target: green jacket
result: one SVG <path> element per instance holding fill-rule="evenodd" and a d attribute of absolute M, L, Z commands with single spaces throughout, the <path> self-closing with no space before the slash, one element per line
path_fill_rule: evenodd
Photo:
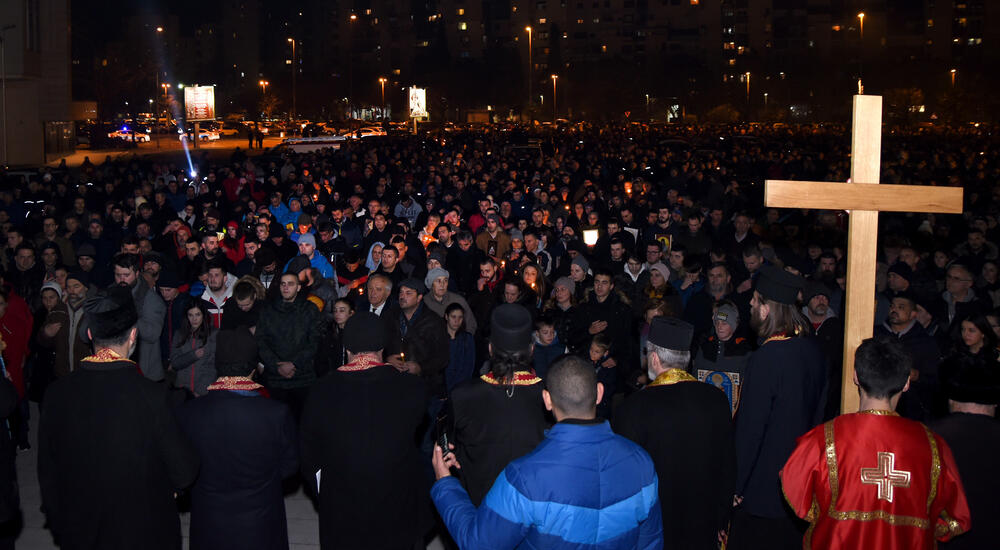
<path fill-rule="evenodd" d="M 286 302 L 280 299 L 266 303 L 260 314 L 255 334 L 259 348 L 260 361 L 264 366 L 264 372 L 267 385 L 271 387 L 286 389 L 310 386 L 315 381 L 314 358 L 318 347 L 319 337 L 317 333 L 319 322 L 319 312 L 313 304 L 307 301 L 305 293 L 300 293 L 294 302 Z M 286 379 L 278 373 L 278 361 L 289 361 L 296 365 L 294 377 Z"/>

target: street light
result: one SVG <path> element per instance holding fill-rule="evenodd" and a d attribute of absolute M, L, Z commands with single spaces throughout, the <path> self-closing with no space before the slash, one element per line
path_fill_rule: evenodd
<path fill-rule="evenodd" d="M 532 74 L 533 70 L 532 57 L 532 27 L 526 25 L 525 29 L 528 34 L 528 59 L 529 63 L 527 77 L 528 75 L 528 106 L 530 107 L 532 100 Z"/>
<path fill-rule="evenodd" d="M 264 80 L 260 80 L 259 83 L 262 89 L 262 95 L 266 95 L 266 88 L 269 84 L 269 81 Z"/>
<path fill-rule="evenodd" d="M 2 110 L 3 134 L 2 163 L 0 163 L 0 167 L 6 168 L 8 164 L 8 130 L 6 104 L 6 76 L 5 53 L 5 47 L 6 41 L 5 37 L 6 31 L 13 29 L 15 25 L 11 24 L 0 27 L 0 89 L 2 89 L 0 103 L 0 110 Z"/>
<path fill-rule="evenodd" d="M 385 85 L 388 79 L 384 77 L 379 77 L 378 82 L 380 83 L 381 89 L 382 114 L 383 122 L 385 119 Z"/>
<path fill-rule="evenodd" d="M 957 72 L 957 69 L 950 69 L 951 85 L 954 90 L 955 85 L 955 81 Z"/>
<path fill-rule="evenodd" d="M 551 75 L 553 90 L 553 97 L 552 101 L 553 105 L 553 122 L 555 122 L 557 115 L 557 83 L 558 75 L 554 74 Z"/>
<path fill-rule="evenodd" d="M 864 66 L 863 64 L 864 58 L 863 35 L 865 12 L 859 12 L 857 16 L 859 20 L 859 68 L 858 91 L 859 94 L 863 94 L 863 70 Z"/>
<path fill-rule="evenodd" d="M 745 74 L 746 87 L 746 91 L 747 103 L 749 107 L 750 101 L 750 84 L 751 74 L 748 70 Z"/>
<path fill-rule="evenodd" d="M 353 24 L 358 19 L 357 15 L 352 13 L 349 17 L 349 36 L 348 41 L 349 77 L 348 110 L 348 117 L 353 119 L 353 109 L 352 105 L 353 101 L 353 73 L 354 57 Z"/>
<path fill-rule="evenodd" d="M 292 38 L 287 38 L 287 40 L 292 46 L 292 108 L 290 118 L 294 119 L 296 112 L 296 57 L 295 52 L 296 41 Z"/>
<path fill-rule="evenodd" d="M 165 29 L 161 26 L 157 26 L 155 30 L 156 30 L 157 33 L 162 33 L 164 30 Z"/>

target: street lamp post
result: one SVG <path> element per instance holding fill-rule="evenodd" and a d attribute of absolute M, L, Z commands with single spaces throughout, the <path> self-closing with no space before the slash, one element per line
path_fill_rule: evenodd
<path fill-rule="evenodd" d="M 349 36 L 348 40 L 349 76 L 348 110 L 348 117 L 353 120 L 353 73 L 354 57 L 353 24 L 358 19 L 356 14 L 351 14 L 349 18 Z"/>
<path fill-rule="evenodd" d="M 528 69 L 527 73 L 528 87 L 528 107 L 530 108 L 532 101 L 532 75 L 533 71 L 532 52 L 532 27 L 528 26 L 524 29 L 528 32 Z"/>
<path fill-rule="evenodd" d="M 2 110 L 3 134 L 3 146 L 2 151 L 3 155 L 1 167 L 5 168 L 8 164 L 8 129 L 6 103 L 6 77 L 5 54 L 5 46 L 6 42 L 5 37 L 6 32 L 16 26 L 11 24 L 0 28 L 0 91 L 0 96 L 3 96 L 0 100 L 0 110 Z"/>
<path fill-rule="evenodd" d="M 171 86 L 171 84 L 165 82 L 160 84 L 163 92 L 163 112 L 165 115 L 169 108 L 169 103 L 168 90 Z M 156 132 L 156 147 L 159 148 L 160 146 L 160 132 Z M 164 128 L 169 129 L 167 117 L 165 116 L 165 124 Z M 159 113 L 156 113 L 156 121 L 158 124 Z"/>
<path fill-rule="evenodd" d="M 385 120 L 385 85 L 388 79 L 384 77 L 380 77 L 378 80 L 380 84 L 381 88 L 381 105 L 382 103 L 381 112 L 383 123 Z"/>
<path fill-rule="evenodd" d="M 551 75 L 553 90 L 553 97 L 552 101 L 553 105 L 553 123 L 558 118 L 557 113 L 557 83 L 558 75 L 554 74 Z"/>
<path fill-rule="evenodd" d="M 950 69 L 951 86 L 953 90 L 955 88 L 955 84 L 957 71 L 956 69 Z"/>
<path fill-rule="evenodd" d="M 269 84 L 269 81 L 261 80 L 258 82 L 262 89 L 262 96 L 266 94 L 266 88 Z"/>
<path fill-rule="evenodd" d="M 746 88 L 746 94 L 748 109 L 750 105 L 750 84 L 751 74 L 748 70 L 745 74 Z"/>
<path fill-rule="evenodd" d="M 863 94 L 863 71 L 864 67 L 863 63 L 864 59 L 864 46 L 863 41 L 864 35 L 863 31 L 864 27 L 864 22 L 865 12 L 859 12 L 857 16 L 859 20 L 859 77 L 858 84 L 859 94 Z"/>
<path fill-rule="evenodd" d="M 296 41 L 292 38 L 287 38 L 287 42 L 291 43 L 292 47 L 292 108 L 290 118 L 294 119 L 297 111 L 296 106 L 296 74 L 297 70 L 296 63 Z"/>

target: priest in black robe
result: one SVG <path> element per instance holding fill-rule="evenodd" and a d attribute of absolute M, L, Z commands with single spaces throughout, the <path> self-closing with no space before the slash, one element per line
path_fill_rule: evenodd
<path fill-rule="evenodd" d="M 996 474 L 996 457 L 1000 455 L 1000 424 L 995 417 L 1000 398 L 1000 374 L 995 363 L 980 358 L 967 356 L 954 356 L 945 361 L 941 369 L 950 415 L 931 424 L 931 429 L 940 435 L 951 449 L 964 487 L 971 515 L 972 530 L 940 545 L 941 550 L 976 550 L 996 546 L 996 534 L 989 524 L 1000 515 L 1000 502 L 996 498 L 1000 491 L 1000 479 Z"/>
<path fill-rule="evenodd" d="M 174 494 L 194 482 L 200 461 L 193 447 L 180 430 L 169 409 L 167 387 L 141 376 L 140 366 L 128 358 L 136 347 L 138 314 L 129 290 L 115 287 L 85 302 L 88 332 L 96 352 L 82 360 L 77 370 L 48 387 L 40 421 L 38 471 L 43 510 L 56 540 L 62 549 L 95 548 L 114 550 L 150 549 L 181 550 L 181 532 Z"/>
<path fill-rule="evenodd" d="M 421 377 L 403 372 L 383 362 L 382 352 L 387 343 L 382 321 L 373 313 L 362 310 L 347 320 L 343 333 L 348 362 L 323 378 L 313 387 L 306 402 L 300 426 L 300 462 L 307 486 L 313 492 L 318 491 L 321 549 L 413 549 L 431 525 L 430 484 L 417 445 L 418 431 L 425 416 L 426 402 L 425 384 Z"/>
<path fill-rule="evenodd" d="M 724 393 L 713 385 L 701 382 L 687 372 L 694 329 L 689 323 L 672 318 L 656 317 L 651 324 L 647 346 L 650 384 L 626 399 L 614 414 L 613 430 L 643 446 L 653 459 L 659 481 L 659 494 L 662 510 L 664 537 L 671 547 L 699 550 L 716 550 L 719 545 L 719 535 L 727 529 L 736 481 L 736 463 L 729 403 Z"/>
<path fill-rule="evenodd" d="M 543 382 L 532 370 L 532 319 L 527 309 L 517 304 L 505 304 L 496 308 L 491 315 L 490 358 L 489 371 L 478 378 L 471 379 L 457 386 L 452 392 L 453 437 L 456 447 L 456 455 L 462 468 L 459 474 L 473 504 L 478 506 L 504 468 L 513 460 L 531 451 L 543 440 L 547 422 L 542 394 Z"/>

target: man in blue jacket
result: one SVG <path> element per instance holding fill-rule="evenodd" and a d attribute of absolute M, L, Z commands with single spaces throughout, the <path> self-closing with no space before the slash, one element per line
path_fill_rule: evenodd
<path fill-rule="evenodd" d="M 658 483 L 652 460 L 641 447 L 613 433 L 607 421 L 595 419 L 596 405 L 603 397 L 603 386 L 598 383 L 592 366 L 579 357 L 568 356 L 555 362 L 549 371 L 543 396 L 546 408 L 552 412 L 558 422 L 531 453 L 510 463 L 500 474 L 480 506 L 474 507 L 463 487 L 450 473 L 450 468 L 461 468 L 453 452 L 444 455 L 440 446 L 435 446 L 433 460 L 437 481 L 430 492 L 435 504 L 454 541 L 463 549 L 545 548 L 550 549 L 661 549 L 663 545 L 662 521 L 658 492 Z"/>

